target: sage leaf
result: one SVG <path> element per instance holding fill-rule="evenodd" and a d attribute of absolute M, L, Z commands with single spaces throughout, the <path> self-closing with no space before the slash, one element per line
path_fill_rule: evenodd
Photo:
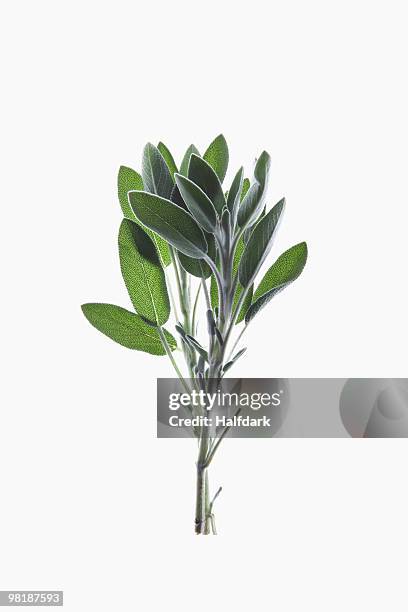
<path fill-rule="evenodd" d="M 154 243 L 141 227 L 128 219 L 124 219 L 121 224 L 118 237 L 121 271 L 132 303 L 137 313 L 155 325 L 161 326 L 168 320 L 170 313 L 170 306 L 165 277 Z"/>
<path fill-rule="evenodd" d="M 134 191 L 129 193 L 129 198 L 130 204 L 137 218 L 145 225 L 154 231 L 176 248 L 183 253 L 191 257 L 201 259 L 206 255 L 208 247 L 203 233 L 201 229 L 189 213 L 167 199 L 149 193 Z"/>
<path fill-rule="evenodd" d="M 239 241 L 234 254 L 233 269 L 233 274 L 234 278 L 238 272 L 239 266 L 245 247 L 244 237 L 242 235 Z M 245 317 L 247 311 L 251 304 L 253 291 L 253 287 L 252 284 L 248 290 L 236 320 L 236 324 L 239 324 Z M 242 285 L 238 282 L 234 297 L 233 304 L 233 310 L 237 308 L 238 301 L 242 293 L 243 289 Z"/>
<path fill-rule="evenodd" d="M 256 215 L 260 207 L 262 200 L 262 191 L 261 187 L 259 183 L 255 182 L 249 188 L 242 200 L 239 208 L 237 217 L 238 225 L 242 228 L 247 226 L 252 218 Z"/>
<path fill-rule="evenodd" d="M 214 139 L 205 152 L 203 157 L 215 171 L 221 183 L 223 182 L 227 171 L 229 159 L 229 153 L 227 143 L 224 136 L 221 134 Z"/>
<path fill-rule="evenodd" d="M 216 330 L 216 325 L 214 317 L 212 310 L 208 309 L 206 315 L 207 313 L 207 326 L 208 332 L 211 337 L 215 336 Z"/>
<path fill-rule="evenodd" d="M 176 183 L 182 197 L 190 212 L 194 218 L 205 231 L 214 233 L 217 226 L 217 214 L 211 201 L 201 188 L 189 179 L 181 175 L 176 173 L 175 178 Z"/>
<path fill-rule="evenodd" d="M 218 341 L 221 347 L 224 343 L 224 339 L 221 333 L 217 327 L 215 329 L 215 333 Z"/>
<path fill-rule="evenodd" d="M 223 375 L 233 366 L 233 362 L 232 360 L 226 363 L 225 364 L 222 369 Z"/>
<path fill-rule="evenodd" d="M 175 328 L 176 330 L 183 339 L 185 338 L 186 334 L 186 333 L 181 323 L 179 323 L 175 325 Z"/>
<path fill-rule="evenodd" d="M 218 288 L 216 280 L 214 274 L 211 274 L 210 289 L 210 295 L 211 307 L 212 307 L 214 311 L 217 306 L 218 308 Z"/>
<path fill-rule="evenodd" d="M 239 281 L 243 287 L 249 286 L 253 281 L 257 273 L 262 265 L 272 246 L 276 228 L 281 217 L 281 214 L 284 208 L 285 200 L 282 199 L 262 218 L 253 231 L 243 254 L 239 266 Z"/>
<path fill-rule="evenodd" d="M 243 321 L 248 310 L 251 304 L 253 292 L 253 286 L 251 285 L 248 290 L 237 317 L 235 324 L 238 324 Z M 234 255 L 232 270 L 232 277 L 234 278 L 238 272 L 240 260 L 245 249 L 245 244 L 242 235 L 238 243 Z M 213 310 L 218 304 L 218 287 L 213 273 L 211 276 L 210 293 L 211 303 Z M 244 288 L 238 281 L 234 296 L 232 310 L 235 311 L 240 297 Z"/>
<path fill-rule="evenodd" d="M 128 197 L 128 192 L 132 190 L 143 190 L 144 188 L 142 177 L 137 171 L 125 166 L 120 166 L 118 174 L 117 186 L 118 188 L 118 196 L 120 204 L 124 217 L 131 219 L 135 219 L 134 214 L 129 204 Z"/>
<path fill-rule="evenodd" d="M 253 293 L 253 285 L 251 285 L 248 290 L 243 302 L 237 318 L 235 324 L 239 324 L 244 320 L 248 310 L 251 305 Z M 237 298 L 239 298 L 243 290 L 240 284 L 237 286 L 236 296 L 234 299 L 234 306 L 237 302 Z"/>
<path fill-rule="evenodd" d="M 192 154 L 194 154 L 198 156 L 200 156 L 200 154 L 198 150 L 195 146 L 196 145 L 191 144 L 184 155 L 183 158 L 180 168 L 180 173 L 184 176 L 188 177 L 190 161 Z"/>
<path fill-rule="evenodd" d="M 243 185 L 243 167 L 241 167 L 236 174 L 234 178 L 230 188 L 228 192 L 227 201 L 227 206 L 230 212 L 235 223 L 236 216 L 238 211 L 238 207 L 240 203 L 241 196 Z"/>
<path fill-rule="evenodd" d="M 220 224 L 223 230 L 224 236 L 229 236 L 231 231 L 231 215 L 230 211 L 226 208 L 225 207 L 222 213 L 221 220 Z"/>
<path fill-rule="evenodd" d="M 170 151 L 163 142 L 159 142 L 157 147 L 159 151 L 163 157 L 166 163 L 172 177 L 174 180 L 174 174 L 179 171 L 172 155 Z"/>
<path fill-rule="evenodd" d="M 247 244 L 250 238 L 251 234 L 253 230 L 261 219 L 265 216 L 266 212 L 266 207 L 264 207 L 261 213 L 258 218 L 255 219 L 252 224 L 246 227 L 243 234 L 243 240 L 245 245 Z"/>
<path fill-rule="evenodd" d="M 243 348 L 239 351 L 236 354 L 231 360 L 224 365 L 223 370 L 224 375 L 234 364 L 246 351 L 248 349 L 246 348 L 247 347 Z"/>
<path fill-rule="evenodd" d="M 269 155 L 266 151 L 263 151 L 256 163 L 254 173 L 255 178 L 264 190 L 267 185 L 269 178 L 270 167 L 271 163 L 271 159 Z"/>
<path fill-rule="evenodd" d="M 307 260 L 307 246 L 306 242 L 302 242 L 293 246 L 282 254 L 278 258 L 265 274 L 257 288 L 254 295 L 254 301 L 269 291 L 289 282 L 294 281 L 302 272 Z"/>
<path fill-rule="evenodd" d="M 211 276 L 212 271 L 207 262 L 202 259 L 198 259 L 189 257 L 178 251 L 178 256 L 180 263 L 185 271 L 196 277 L 206 279 Z M 205 237 L 208 245 L 208 256 L 214 261 L 216 254 L 215 240 L 212 234 L 204 232 Z"/>
<path fill-rule="evenodd" d="M 232 359 L 233 362 L 235 362 L 246 352 L 247 348 L 245 346 L 244 348 L 240 349 L 235 355 Z"/>
<path fill-rule="evenodd" d="M 241 192 L 241 196 L 240 198 L 242 203 L 242 201 L 248 191 L 250 187 L 250 181 L 248 178 L 244 178 Z"/>
<path fill-rule="evenodd" d="M 217 175 L 211 166 L 203 159 L 194 154 L 191 157 L 188 174 L 188 178 L 201 188 L 209 198 L 213 204 L 218 214 L 221 215 L 226 202 L 220 181 Z"/>
<path fill-rule="evenodd" d="M 173 188 L 170 200 L 175 204 L 180 207 L 187 211 L 188 211 L 188 209 L 182 197 L 178 187 L 176 183 Z"/>
<path fill-rule="evenodd" d="M 211 269 L 205 261 L 201 259 L 192 258 L 187 256 L 180 252 L 178 254 L 180 263 L 183 269 L 190 274 L 196 277 L 207 279 L 211 274 Z"/>
<path fill-rule="evenodd" d="M 270 164 L 270 155 L 264 150 L 256 163 L 254 171 L 255 183 L 250 186 L 242 200 L 238 215 L 238 223 L 241 228 L 253 224 L 254 220 L 258 215 L 264 203 L 269 178 Z"/>
<path fill-rule="evenodd" d="M 159 150 L 153 145 L 153 144 L 149 143 L 144 148 L 142 163 L 142 174 L 144 189 L 149 192 L 160 196 L 169 199 L 171 195 L 174 183 L 167 164 Z"/>
<path fill-rule="evenodd" d="M 304 241 L 292 247 L 282 254 L 269 269 L 264 276 L 256 290 L 253 297 L 252 303 L 246 315 L 245 320 L 247 324 L 272 298 L 298 278 L 303 270 L 307 260 L 307 246 Z"/>
<path fill-rule="evenodd" d="M 198 352 L 200 356 L 208 362 L 208 353 L 195 338 L 188 334 L 186 334 L 185 337 L 188 342 L 192 348 L 193 348 Z"/>
<path fill-rule="evenodd" d="M 139 221 L 134 214 L 129 202 L 128 195 L 129 191 L 135 190 L 140 191 L 144 189 L 142 177 L 137 172 L 130 168 L 123 166 L 121 166 L 118 173 L 118 195 L 121 207 L 124 217 L 129 219 L 141 225 Z M 159 236 L 146 227 L 143 228 L 153 241 L 157 249 L 163 266 L 168 266 L 171 262 L 170 250 L 167 243 Z"/>
<path fill-rule="evenodd" d="M 89 322 L 97 329 L 105 335 L 124 347 L 145 352 L 155 355 L 165 355 L 166 353 L 161 341 L 157 327 L 149 325 L 138 315 L 116 305 L 99 303 L 82 304 L 82 311 Z M 164 333 L 171 350 L 177 349 L 177 344 L 173 336 L 164 329 Z"/>

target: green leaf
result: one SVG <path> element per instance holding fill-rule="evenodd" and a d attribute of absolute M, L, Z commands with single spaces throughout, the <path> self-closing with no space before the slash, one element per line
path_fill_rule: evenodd
<path fill-rule="evenodd" d="M 223 374 L 225 374 L 234 364 L 246 351 L 247 350 L 246 347 L 237 352 L 237 353 L 232 359 L 223 366 Z"/>
<path fill-rule="evenodd" d="M 153 144 L 149 143 L 145 146 L 143 153 L 142 166 L 142 175 L 145 190 L 153 194 L 169 199 L 171 195 L 174 183 L 167 164 L 159 150 L 153 145 Z"/>
<path fill-rule="evenodd" d="M 187 335 L 186 333 L 185 338 L 192 348 L 194 348 L 208 363 L 208 353 L 195 338 L 188 334 Z"/>
<path fill-rule="evenodd" d="M 164 143 L 160 142 L 159 142 L 157 147 L 160 152 L 162 155 L 167 165 L 171 175 L 174 179 L 174 174 L 179 171 L 178 170 L 177 166 L 171 153 Z"/>
<path fill-rule="evenodd" d="M 255 218 L 257 217 L 264 203 L 269 179 L 270 161 L 270 157 L 268 153 L 263 151 L 256 163 L 254 173 L 255 179 L 255 183 L 250 186 L 241 202 L 238 214 L 238 223 L 240 227 L 244 227 L 253 223 Z"/>
<path fill-rule="evenodd" d="M 179 261 L 183 269 L 190 274 L 196 277 L 201 278 L 208 278 L 211 274 L 211 269 L 205 261 L 201 259 L 195 259 L 187 256 L 180 252 L 178 252 Z"/>
<path fill-rule="evenodd" d="M 175 204 L 187 211 L 188 211 L 188 209 L 181 195 L 178 187 L 177 184 L 175 184 L 172 192 L 170 200 Z"/>
<path fill-rule="evenodd" d="M 218 305 L 218 288 L 216 280 L 214 274 L 211 274 L 210 289 L 210 296 L 211 304 L 213 311 Z"/>
<path fill-rule="evenodd" d="M 229 234 L 231 230 L 231 216 L 230 211 L 226 208 L 224 208 L 221 218 L 220 223 L 222 229 L 225 236 Z"/>
<path fill-rule="evenodd" d="M 254 171 L 254 175 L 256 180 L 258 181 L 262 188 L 265 188 L 268 182 L 271 162 L 271 159 L 269 155 L 266 151 L 263 151 L 256 163 Z"/>
<path fill-rule="evenodd" d="M 168 320 L 170 313 L 170 306 L 165 277 L 154 243 L 141 227 L 128 219 L 124 219 L 121 224 L 118 238 L 121 270 L 131 301 L 138 314 L 157 326 L 161 326 Z"/>
<path fill-rule="evenodd" d="M 203 157 L 215 171 L 220 181 L 223 182 L 227 171 L 229 159 L 229 153 L 227 144 L 224 136 L 221 134 L 214 139 L 205 152 Z"/>
<path fill-rule="evenodd" d="M 211 201 L 198 185 L 194 183 L 189 179 L 181 175 L 176 173 L 175 178 L 176 183 L 182 197 L 190 212 L 194 218 L 205 231 L 214 233 L 217 226 L 217 215 L 214 207 Z"/>
<path fill-rule="evenodd" d="M 250 181 L 248 178 L 244 178 L 242 187 L 241 196 L 240 198 L 242 203 L 242 201 L 248 191 L 250 187 Z"/>
<path fill-rule="evenodd" d="M 124 166 L 120 166 L 118 174 L 117 187 L 118 185 L 118 196 L 123 214 L 126 218 L 134 219 L 134 214 L 129 204 L 128 197 L 128 192 L 132 190 L 143 190 L 144 188 L 142 178 L 139 173 L 128 167 Z"/>
<path fill-rule="evenodd" d="M 245 244 L 242 235 L 239 241 L 234 254 L 233 267 L 233 278 L 237 273 L 239 268 L 239 264 L 245 249 Z M 253 291 L 253 286 L 251 286 L 248 291 L 246 295 L 235 324 L 239 324 L 244 318 L 247 311 L 251 304 Z M 243 288 L 239 281 L 234 295 L 233 306 L 234 311 L 239 299 L 242 293 Z"/>
<path fill-rule="evenodd" d="M 247 323 L 276 295 L 299 277 L 304 268 L 307 258 L 307 246 L 304 241 L 292 247 L 282 254 L 269 269 L 264 276 L 255 292 L 252 304 L 246 315 L 245 319 Z"/>
<path fill-rule="evenodd" d="M 247 312 L 251 305 L 253 293 L 253 285 L 251 285 L 248 290 L 243 302 L 235 324 L 238 324 L 243 321 L 245 317 Z M 239 283 L 238 285 L 234 299 L 234 306 L 235 306 L 239 297 L 243 289 Z"/>
<path fill-rule="evenodd" d="M 239 267 L 239 281 L 243 287 L 249 286 L 253 281 L 255 277 L 271 248 L 276 229 L 286 200 L 282 199 L 261 220 L 256 226 L 252 233 L 244 252 Z"/>
<path fill-rule="evenodd" d="M 234 255 L 232 273 L 233 279 L 238 271 L 241 258 L 246 246 L 243 241 L 243 237 L 241 237 L 237 245 Z M 242 305 L 235 324 L 239 324 L 244 318 L 251 304 L 253 292 L 253 285 L 248 290 Z M 213 309 L 218 305 L 218 287 L 213 273 L 211 276 L 210 291 L 211 305 Z M 238 301 L 242 293 L 243 289 L 242 285 L 238 282 L 233 301 L 233 311 L 237 307 Z"/>
<path fill-rule="evenodd" d="M 200 154 L 198 150 L 195 146 L 196 145 L 191 144 L 184 155 L 180 168 L 180 173 L 184 176 L 188 177 L 189 168 L 191 156 L 193 154 L 200 156 Z"/>
<path fill-rule="evenodd" d="M 269 269 L 264 276 L 256 290 L 254 296 L 254 301 L 268 292 L 283 285 L 294 281 L 302 272 L 306 263 L 308 251 L 306 242 L 302 242 L 292 247 L 279 256 L 279 257 Z"/>
<path fill-rule="evenodd" d="M 185 255 L 179 251 L 178 253 L 179 260 L 184 270 L 189 273 L 199 278 L 209 278 L 212 272 L 210 266 L 202 259 L 194 259 Z M 214 261 L 216 254 L 215 240 L 213 235 L 209 233 L 204 232 L 205 237 L 208 245 L 208 256 Z"/>
<path fill-rule="evenodd" d="M 219 178 L 211 166 L 203 159 L 194 154 L 191 157 L 188 175 L 188 178 L 201 188 L 209 198 L 213 204 L 217 212 L 221 215 L 223 209 L 226 204 L 225 198 Z"/>
<path fill-rule="evenodd" d="M 154 231 L 176 248 L 183 253 L 191 257 L 201 259 L 206 255 L 208 246 L 203 233 L 201 229 L 188 212 L 168 200 L 152 194 L 144 192 L 133 191 L 129 193 L 129 198 L 130 204 L 137 218 L 145 225 Z"/>
<path fill-rule="evenodd" d="M 123 214 L 127 218 L 141 225 L 139 221 L 134 214 L 129 202 L 128 195 L 129 191 L 141 191 L 144 189 L 142 177 L 135 171 L 130 168 L 121 165 L 118 175 L 118 195 Z M 156 234 L 144 226 L 146 232 L 154 242 L 160 256 L 163 267 L 171 264 L 171 258 L 169 248 L 166 242 Z"/>
<path fill-rule="evenodd" d="M 165 355 L 165 351 L 162 345 L 157 328 L 147 324 L 140 316 L 116 305 L 95 303 L 82 304 L 82 310 L 85 316 L 92 325 L 101 332 L 116 342 L 127 348 L 146 352 L 155 355 Z M 165 335 L 171 350 L 175 350 L 177 344 L 173 336 L 168 331 L 164 330 Z"/>
<path fill-rule="evenodd" d="M 243 186 L 243 166 L 238 171 L 234 178 L 230 188 L 228 192 L 227 201 L 227 206 L 234 219 L 237 213 L 238 207 L 240 203 L 241 199 L 241 195 Z"/>
<path fill-rule="evenodd" d="M 250 221 L 253 217 L 257 215 L 258 211 L 262 204 L 262 191 L 261 187 L 258 182 L 254 182 L 249 188 L 242 200 L 240 206 L 238 210 L 238 224 L 241 228 L 247 226 Z"/>
<path fill-rule="evenodd" d="M 258 217 L 254 219 L 253 223 L 250 224 L 252 225 L 248 225 L 244 231 L 243 236 L 243 240 L 245 245 L 247 244 L 250 238 L 252 232 L 261 219 L 265 216 L 266 212 L 266 207 L 265 205 L 261 213 Z"/>

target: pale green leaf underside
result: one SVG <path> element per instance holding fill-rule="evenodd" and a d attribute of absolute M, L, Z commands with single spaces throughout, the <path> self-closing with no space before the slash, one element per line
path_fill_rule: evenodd
<path fill-rule="evenodd" d="M 174 174 L 179 171 L 178 170 L 178 169 L 171 152 L 170 151 L 164 143 L 160 142 L 159 141 L 158 147 L 157 147 L 164 159 L 167 165 L 171 175 L 174 179 Z"/>
<path fill-rule="evenodd" d="M 251 285 L 248 290 L 242 305 L 235 324 L 238 324 L 243 321 L 249 308 L 251 304 L 253 293 L 253 285 Z M 242 286 L 239 283 L 234 298 L 234 306 L 236 305 L 237 301 L 243 290 Z"/>
<path fill-rule="evenodd" d="M 155 355 L 165 355 L 165 350 L 161 342 L 158 330 L 154 327 L 149 325 L 138 315 L 128 311 L 121 307 L 111 304 L 90 303 L 82 305 L 82 310 L 85 316 L 91 324 L 102 333 L 124 347 L 149 353 Z M 171 350 L 175 350 L 177 344 L 173 336 L 169 332 L 164 331 L 166 338 Z"/>
<path fill-rule="evenodd" d="M 234 256 L 233 267 L 233 278 L 237 274 L 239 266 L 243 253 L 245 249 L 245 244 L 242 236 L 238 242 Z M 236 321 L 236 324 L 239 324 L 244 318 L 247 311 L 251 304 L 252 297 L 253 291 L 253 285 L 248 290 Z M 238 283 L 234 296 L 233 307 L 235 309 L 237 305 L 239 299 L 242 293 L 243 289 L 242 285 Z"/>
<path fill-rule="evenodd" d="M 124 217 L 131 219 L 135 219 L 134 214 L 130 206 L 128 199 L 128 192 L 132 190 L 138 190 L 142 191 L 144 188 L 142 177 L 139 173 L 130 168 L 125 166 L 120 166 L 118 174 L 118 197 Z"/>
<path fill-rule="evenodd" d="M 254 301 L 267 292 L 283 284 L 296 279 L 301 273 L 306 263 L 307 257 L 307 245 L 305 241 L 292 247 L 283 253 L 274 263 L 265 274 L 257 288 L 254 294 Z"/>
<path fill-rule="evenodd" d="M 284 207 L 284 199 L 282 199 L 259 221 L 252 233 L 241 259 L 239 267 L 239 281 L 244 288 L 252 283 L 263 262 L 271 249 L 274 235 Z"/>
<path fill-rule="evenodd" d="M 216 281 L 214 274 L 211 274 L 210 285 L 210 293 L 211 305 L 214 310 L 217 306 L 218 308 L 218 289 Z"/>
<path fill-rule="evenodd" d="M 243 199 L 248 191 L 250 187 L 250 181 L 248 178 L 244 178 L 242 186 L 241 197 L 241 203 Z"/>
<path fill-rule="evenodd" d="M 141 225 L 139 221 L 134 214 L 129 202 L 128 195 L 129 191 L 137 190 L 138 191 L 143 191 L 144 187 L 142 178 L 139 173 L 128 167 L 121 166 L 118 173 L 118 195 L 121 207 L 124 217 L 132 220 Z M 159 236 L 146 227 L 143 228 L 154 242 L 159 253 L 162 264 L 166 266 L 170 264 L 171 260 L 169 248 L 166 242 Z"/>
<path fill-rule="evenodd" d="M 307 246 L 305 241 L 292 247 L 282 254 L 269 269 L 264 276 L 256 290 L 253 297 L 253 302 L 246 315 L 246 321 L 247 323 L 276 295 L 299 277 L 304 268 L 307 258 Z"/>
<path fill-rule="evenodd" d="M 170 313 L 170 306 L 165 277 L 154 243 L 146 233 L 136 223 L 124 218 L 120 227 L 118 240 L 121 270 L 131 300 L 136 312 L 155 325 L 161 326 L 168 320 Z"/>
<path fill-rule="evenodd" d="M 221 134 L 214 139 L 205 152 L 203 157 L 215 171 L 219 179 L 222 183 L 226 175 L 229 159 L 229 153 L 227 144 L 224 136 Z"/>

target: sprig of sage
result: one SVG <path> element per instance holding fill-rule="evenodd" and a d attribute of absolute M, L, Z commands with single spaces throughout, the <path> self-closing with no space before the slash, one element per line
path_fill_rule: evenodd
<path fill-rule="evenodd" d="M 233 172 L 229 187 L 224 185 L 229 163 L 229 151 L 224 135 L 219 135 L 208 145 L 202 157 L 194 144 L 189 145 L 178 166 L 169 148 L 163 142 L 146 144 L 143 152 L 140 172 L 128 166 L 120 166 L 117 183 L 119 201 L 124 218 L 120 226 L 118 240 L 120 268 L 134 312 L 113 304 L 89 303 L 82 305 L 83 313 L 93 327 L 120 345 L 157 356 L 167 355 L 185 388 L 216 389 L 223 377 L 243 355 L 247 348 L 236 349 L 249 324 L 272 300 L 300 276 L 307 260 L 307 245 L 302 241 L 281 254 L 258 281 L 259 276 L 271 251 L 285 208 L 284 198 L 270 208 L 267 197 L 272 158 L 264 150 L 255 161 L 252 178 L 246 178 L 243 167 Z M 227 430 L 216 440 L 204 426 L 193 431 L 198 439 L 196 511 L 194 524 L 196 534 L 216 533 L 213 506 L 219 490 L 212 500 L 209 491 L 208 468 Z M 187 378 L 176 357 L 176 348 L 183 355 Z M 198 338 L 199 320 L 204 321 L 205 341 Z M 172 313 L 175 336 L 165 326 L 169 327 Z M 236 327 L 238 334 L 233 342 Z"/>

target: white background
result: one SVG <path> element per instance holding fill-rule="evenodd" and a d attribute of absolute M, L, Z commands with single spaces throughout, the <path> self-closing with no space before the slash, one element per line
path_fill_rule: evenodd
<path fill-rule="evenodd" d="M 234 440 L 227 442 L 214 463 L 211 484 L 225 486 L 216 506 L 219 538 L 196 538 L 192 533 L 194 484 L 194 442 L 155 439 L 155 378 L 173 375 L 166 359 L 126 351 L 89 327 L 78 306 L 85 301 L 106 301 L 130 307 L 118 266 L 116 235 L 121 216 L 116 197 L 116 174 L 120 163 L 139 168 L 144 142 L 164 140 L 178 159 L 192 140 L 201 150 L 222 130 L 230 145 L 232 170 L 244 163 L 249 170 L 254 157 L 265 147 L 273 158 L 270 204 L 286 195 L 287 209 L 274 254 L 306 238 L 310 255 L 304 275 L 261 314 L 247 333 L 248 354 L 234 372 L 248 377 L 300 376 L 406 376 L 407 158 L 406 23 L 405 2 L 322 1 L 174 2 L 13 2 L 2 3 L 1 32 L 2 81 L 1 326 L 2 367 L 0 461 L 0 589 L 64 589 L 67 611 L 248 609 L 290 611 L 406 611 L 407 490 L 406 475 L 408 448 L 405 440 Z"/>

